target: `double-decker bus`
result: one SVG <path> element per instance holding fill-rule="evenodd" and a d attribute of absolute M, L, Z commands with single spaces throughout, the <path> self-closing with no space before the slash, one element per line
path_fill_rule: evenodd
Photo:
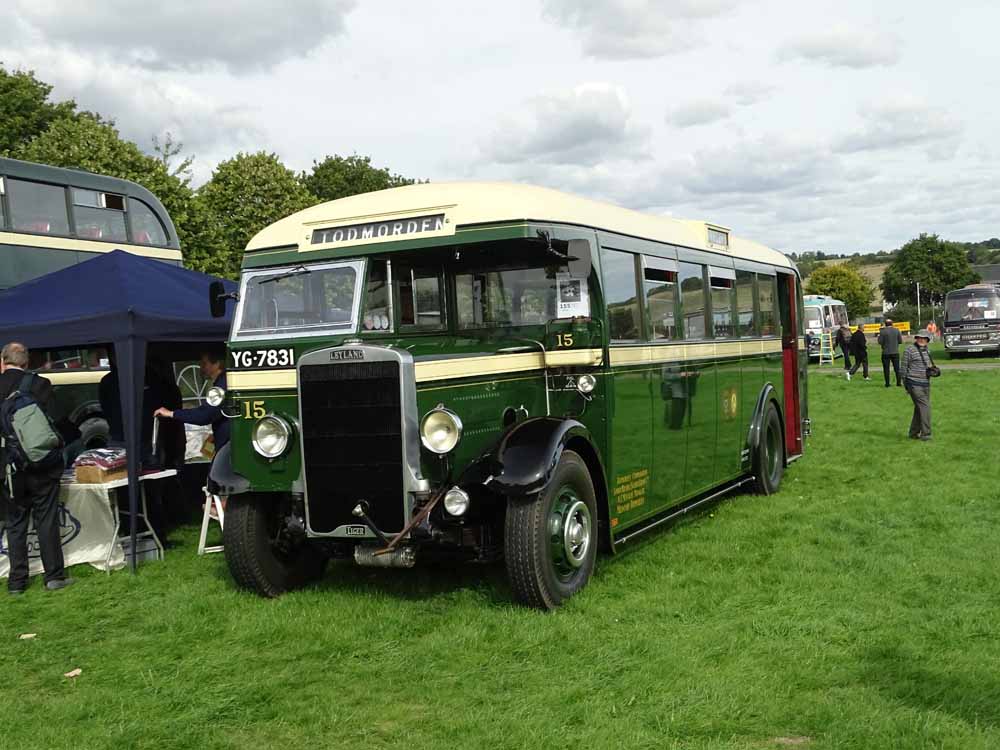
<path fill-rule="evenodd" d="M 805 331 L 810 335 L 809 342 L 809 358 L 819 358 L 821 343 L 820 338 L 823 333 L 835 335 L 836 329 L 843 325 L 849 325 L 849 319 L 846 306 L 843 301 L 824 295 L 804 295 Z M 835 349 L 834 356 L 841 356 Z"/>
<path fill-rule="evenodd" d="M 554 608 L 588 583 L 599 548 L 611 554 L 626 547 L 639 535 L 737 487 L 776 492 L 788 463 L 801 455 L 807 429 L 806 366 L 800 277 L 784 254 L 733 235 L 723 226 L 647 215 L 537 187 L 506 184 L 420 184 L 341 199 L 303 210 L 261 231 L 248 245 L 229 345 L 228 393 L 211 394 L 233 418 L 232 442 L 217 457 L 211 476 L 229 496 L 224 534 L 226 558 L 239 585 L 271 597 L 321 575 L 328 557 L 343 557 L 368 566 L 410 567 L 423 557 L 481 561 L 505 559 L 515 599 L 537 608 Z M 225 300 L 214 290 L 213 314 L 223 314 Z"/>
<path fill-rule="evenodd" d="M 167 211 L 152 193 L 131 181 L 0 157 L 0 289 L 4 289 L 117 249 L 153 258 L 179 266 L 183 260 L 176 232 Z M 108 426 L 101 412 L 96 385 L 108 370 L 108 354 L 102 347 L 83 350 L 33 351 L 30 366 L 43 374 L 55 384 L 56 418 L 68 418 L 81 429 L 83 447 L 96 447 L 107 442 Z"/>
<path fill-rule="evenodd" d="M 974 284 L 947 293 L 945 301 L 943 338 L 946 351 L 952 356 L 965 353 L 1000 352 L 1000 284 Z"/>

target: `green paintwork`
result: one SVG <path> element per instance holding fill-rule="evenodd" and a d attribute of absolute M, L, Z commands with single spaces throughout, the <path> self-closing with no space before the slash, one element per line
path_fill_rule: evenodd
<path fill-rule="evenodd" d="M 279 339 L 232 344 L 232 349 L 295 348 L 296 360 L 308 351 L 339 345 L 347 338 L 407 349 L 417 361 L 496 354 L 499 349 L 525 346 L 525 339 L 543 340 L 554 351 L 559 333 L 574 332 L 574 348 L 603 347 L 605 365 L 550 370 L 550 382 L 559 387 L 567 374 L 577 375 L 588 371 L 598 376 L 593 398 L 587 403 L 575 390 L 550 390 L 551 414 L 577 418 L 589 429 L 606 473 L 596 481 L 607 500 L 600 513 L 616 535 L 681 502 L 746 473 L 751 465 L 746 442 L 759 396 L 766 382 L 773 385 L 783 412 L 782 353 L 669 364 L 611 368 L 596 231 L 559 225 L 519 223 L 511 225 L 459 229 L 454 238 L 401 241 L 303 254 L 285 250 L 248 253 L 244 266 L 249 268 L 372 255 L 481 241 L 535 237 L 538 230 L 548 230 L 555 239 L 587 239 L 592 246 L 591 302 L 595 317 L 591 322 L 558 321 L 547 326 L 403 334 L 358 334 L 310 339 Z M 523 407 L 532 416 L 545 414 L 545 375 L 540 371 L 417 383 L 417 397 L 420 416 L 440 403 L 458 414 L 464 425 L 463 438 L 448 461 L 456 478 L 465 466 L 496 444 L 504 432 L 504 411 Z M 302 471 L 297 441 L 287 456 L 272 463 L 258 456 L 250 445 L 250 431 L 255 420 L 236 419 L 232 439 L 234 467 L 258 491 L 287 492 Z M 245 400 L 264 401 L 264 409 L 298 419 L 295 391 L 254 392 L 232 393 L 239 409 Z M 436 487 L 444 478 L 445 462 L 423 451 L 422 472 Z M 799 385 L 804 397 L 805 381 L 803 369 Z M 799 352 L 800 367 L 807 361 L 807 354 Z M 712 320 L 710 304 L 705 311 L 707 323 Z"/>

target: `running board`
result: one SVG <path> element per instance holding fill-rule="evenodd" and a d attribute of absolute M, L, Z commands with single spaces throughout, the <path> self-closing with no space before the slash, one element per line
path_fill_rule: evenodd
<path fill-rule="evenodd" d="M 616 551 L 632 539 L 653 529 L 667 522 L 677 518 L 741 486 L 754 481 L 754 476 L 748 476 L 727 485 L 707 496 L 681 506 L 674 510 L 667 511 L 666 515 L 655 517 L 617 540 L 613 541 L 613 545 Z"/>

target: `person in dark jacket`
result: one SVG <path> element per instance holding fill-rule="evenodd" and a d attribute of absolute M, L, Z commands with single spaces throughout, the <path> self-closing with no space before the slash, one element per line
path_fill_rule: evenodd
<path fill-rule="evenodd" d="M 931 333 L 922 329 L 914 338 L 914 343 L 905 350 L 900 368 L 904 381 L 906 390 L 914 404 L 914 409 L 909 430 L 909 438 L 927 441 L 931 440 L 930 378 L 928 368 L 933 364 L 928 349 Z"/>
<path fill-rule="evenodd" d="M 25 471 L 14 487 L 15 496 L 8 509 L 7 526 L 8 554 L 10 565 L 7 589 L 11 595 L 23 594 L 29 583 L 28 535 L 29 517 L 34 521 L 44 572 L 45 589 L 58 590 L 75 582 L 66 575 L 60 532 L 58 495 L 63 465 L 61 461 L 58 465 L 37 472 Z M 5 399 L 20 387 L 25 376 L 30 354 L 22 343 L 10 342 L 0 352 L 0 399 Z M 29 391 L 38 405 L 49 415 L 52 403 L 52 383 L 41 376 L 33 375 Z"/>
<path fill-rule="evenodd" d="M 869 373 L 869 366 L 867 348 L 867 340 L 864 331 L 863 325 L 859 324 L 856 330 L 852 335 L 850 341 L 850 348 L 856 362 L 850 372 L 851 375 L 855 374 L 860 367 L 863 367 L 863 376 L 865 381 L 870 380 Z"/>
<path fill-rule="evenodd" d="M 211 425 L 216 454 L 230 441 L 230 421 L 223 415 L 220 407 L 211 405 L 206 402 L 192 409 L 172 409 L 162 406 L 154 411 L 154 416 L 175 420 L 181 423 L 197 425 Z M 226 389 L 225 359 L 224 352 L 213 350 L 204 352 L 200 357 L 199 366 L 204 377 L 218 387 Z"/>
<path fill-rule="evenodd" d="M 890 387 L 889 366 L 892 365 L 896 380 L 896 386 L 901 386 L 899 348 L 902 342 L 902 336 L 899 330 L 894 327 L 892 320 L 887 318 L 884 322 L 884 327 L 880 330 L 877 341 L 883 351 L 881 356 L 885 383 L 885 387 Z"/>
<path fill-rule="evenodd" d="M 850 358 L 851 334 L 849 327 L 845 324 L 843 324 L 838 328 L 834 342 L 835 347 L 840 348 L 843 354 L 845 376 L 848 381 L 851 379 L 851 362 Z"/>

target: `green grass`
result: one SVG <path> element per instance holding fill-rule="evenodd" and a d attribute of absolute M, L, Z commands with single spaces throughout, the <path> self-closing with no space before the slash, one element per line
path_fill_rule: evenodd
<path fill-rule="evenodd" d="M 781 493 L 767 498 L 740 495 L 652 537 L 627 555 L 602 560 L 589 587 L 560 611 L 547 615 L 510 605 L 502 569 L 373 571 L 337 566 L 318 587 L 269 602 L 233 590 L 221 555 L 197 559 L 195 529 L 180 532 L 166 562 L 145 564 L 137 577 L 75 569 L 78 585 L 53 595 L 42 591 L 38 580 L 21 600 L 0 599 L 0 748 L 23 749 L 318 747 L 411 748 L 674 748 L 855 748 L 995 748 L 1000 746 L 1000 645 L 996 636 L 1000 590 L 1000 500 L 995 477 L 1000 439 L 1000 379 L 992 372 L 948 372 L 933 386 L 935 440 L 926 444 L 904 439 L 911 409 L 903 389 L 826 377 L 812 378 L 814 435 L 805 458 L 788 469 Z M 76 680 L 61 676 L 75 667 L 84 670 Z"/>

